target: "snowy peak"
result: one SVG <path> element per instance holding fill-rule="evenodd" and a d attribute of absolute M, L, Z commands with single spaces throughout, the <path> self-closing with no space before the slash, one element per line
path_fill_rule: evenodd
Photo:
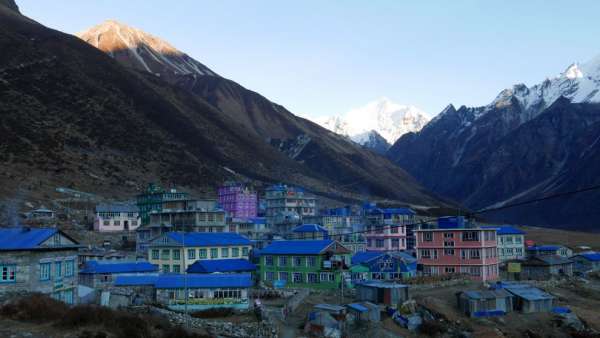
<path fill-rule="evenodd" d="M 105 52 L 114 58 L 127 65 L 136 69 L 149 72 L 159 76 L 169 77 L 181 75 L 206 76 L 218 76 L 212 70 L 177 49 L 165 41 L 143 31 L 114 20 L 108 20 L 83 32 L 77 33 L 78 37 L 93 46 Z"/>
<path fill-rule="evenodd" d="M 562 75 L 567 78 L 569 79 L 573 79 L 582 78 L 583 74 L 576 62 L 568 67 Z"/>
<path fill-rule="evenodd" d="M 392 144 L 401 136 L 406 133 L 419 131 L 429 120 L 427 114 L 414 106 L 408 105 L 402 105 L 395 103 L 386 97 L 382 97 L 361 107 L 353 109 L 345 113 L 336 116 L 322 117 L 314 119 L 315 122 L 328 129 L 336 133 L 347 136 L 361 144 L 367 139 L 370 132 L 374 131 L 385 139 L 387 143 Z"/>

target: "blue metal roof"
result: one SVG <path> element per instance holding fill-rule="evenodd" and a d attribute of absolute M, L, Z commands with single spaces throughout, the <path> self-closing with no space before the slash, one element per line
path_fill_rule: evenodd
<path fill-rule="evenodd" d="M 120 212 L 118 213 L 125 212 L 138 212 L 139 210 L 137 206 L 132 204 L 118 203 L 102 203 L 104 204 L 99 204 L 95 207 L 96 212 Z"/>
<path fill-rule="evenodd" d="M 591 261 L 600 261 L 600 253 L 587 253 L 586 254 L 582 254 L 578 255 L 581 256 Z"/>
<path fill-rule="evenodd" d="M 187 286 L 189 288 L 247 288 L 253 285 L 250 274 L 191 274 L 187 275 L 177 274 L 164 274 L 159 276 L 154 286 L 158 289 L 162 289 L 183 288 Z"/>
<path fill-rule="evenodd" d="M 415 211 L 409 208 L 372 208 L 374 209 L 369 209 L 368 213 L 371 214 L 383 214 L 388 216 L 391 215 L 415 215 L 416 213 Z"/>
<path fill-rule="evenodd" d="M 59 231 L 55 228 L 38 228 L 16 227 L 14 228 L 4 228 L 0 229 L 0 250 L 19 250 L 36 249 L 42 243 L 54 235 Z"/>
<path fill-rule="evenodd" d="M 438 217 L 438 228 L 441 229 L 455 229 L 464 228 L 465 226 L 465 220 L 464 216 L 446 216 L 442 217 Z"/>
<path fill-rule="evenodd" d="M 310 233 L 315 232 L 328 233 L 328 230 L 321 226 L 317 224 L 303 224 L 296 227 L 292 230 L 292 232 L 301 233 Z"/>
<path fill-rule="evenodd" d="M 536 251 L 556 251 L 560 249 L 561 247 L 558 245 L 536 245 L 538 246 L 533 246 L 527 247 L 527 250 Z"/>
<path fill-rule="evenodd" d="M 357 252 L 351 259 L 351 264 L 354 265 L 360 264 L 364 262 L 370 261 L 370 260 L 381 256 L 385 254 L 386 253 L 374 251 L 366 251 L 364 252 Z"/>
<path fill-rule="evenodd" d="M 517 284 L 515 285 L 508 285 L 503 287 L 508 291 L 516 296 L 523 298 L 527 300 L 537 300 L 554 299 L 555 297 L 547 293 L 542 290 L 526 284 Z"/>
<path fill-rule="evenodd" d="M 320 253 L 334 242 L 333 240 L 288 240 L 284 241 L 275 241 L 260 251 L 262 255 L 269 254 L 309 254 L 316 255 Z"/>
<path fill-rule="evenodd" d="M 187 272 L 190 273 L 213 273 L 218 272 L 222 273 L 233 272 L 248 272 L 256 270 L 256 266 L 247 260 L 245 259 L 212 259 L 210 260 L 199 260 L 194 263 L 188 267 Z"/>
<path fill-rule="evenodd" d="M 504 225 L 502 226 L 483 226 L 480 228 L 489 229 L 497 229 L 497 234 L 500 235 L 522 234 L 526 234 L 525 232 L 521 230 L 511 226 Z"/>
<path fill-rule="evenodd" d="M 157 266 L 145 261 L 135 262 L 120 262 L 116 263 L 108 262 L 88 261 L 84 267 L 84 268 L 79 271 L 80 274 L 94 274 L 123 273 L 129 273 L 152 272 L 157 272 L 158 268 Z"/>
<path fill-rule="evenodd" d="M 170 232 L 165 235 L 177 242 L 186 246 L 209 246 L 232 245 L 249 245 L 252 243 L 248 239 L 236 233 L 227 232 L 219 233 L 209 232 L 211 233 L 192 232 L 184 234 L 180 232 Z M 185 243 L 183 243 L 184 237 L 185 239 Z"/>
<path fill-rule="evenodd" d="M 349 308 L 359 312 L 362 313 L 368 312 L 369 310 L 368 308 L 358 303 L 352 303 L 347 305 Z"/>
<path fill-rule="evenodd" d="M 115 286 L 154 286 L 158 278 L 158 275 L 126 275 L 124 276 L 117 276 L 114 283 Z"/>

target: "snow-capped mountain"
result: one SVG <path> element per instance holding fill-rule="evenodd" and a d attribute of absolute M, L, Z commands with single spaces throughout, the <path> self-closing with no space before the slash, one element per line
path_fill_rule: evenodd
<path fill-rule="evenodd" d="M 205 76 L 219 76 L 210 69 L 174 47 L 167 42 L 159 38 L 138 29 L 114 20 L 108 20 L 83 32 L 77 33 L 78 37 L 95 47 L 106 52 L 118 61 L 134 68 L 168 78 L 180 75 Z"/>
<path fill-rule="evenodd" d="M 393 144 L 399 137 L 406 133 L 419 131 L 429 120 L 426 113 L 415 107 L 410 105 L 402 105 L 392 102 L 390 99 L 383 97 L 358 108 L 353 109 L 341 115 L 315 118 L 314 121 L 324 127 L 336 133 L 349 137 L 356 142 L 362 144 L 369 139 L 369 133 L 374 130 L 385 139 L 389 144 Z"/>
<path fill-rule="evenodd" d="M 419 132 L 402 136 L 385 154 L 407 170 L 425 186 L 439 194 L 461 202 L 473 209 L 494 207 L 587 186 L 598 184 L 597 173 L 600 166 L 600 56 L 582 64 L 572 64 L 557 76 L 530 87 L 520 83 L 502 91 L 491 103 L 482 107 L 448 106 Z M 531 224 L 563 226 L 583 228 L 595 226 L 599 218 L 587 217 L 600 200 L 600 193 L 582 195 L 510 210 L 493 215 L 497 220 L 523 222 Z"/>

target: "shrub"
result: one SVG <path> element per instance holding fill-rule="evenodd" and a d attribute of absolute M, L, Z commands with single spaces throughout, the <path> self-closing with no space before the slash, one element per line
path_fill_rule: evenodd
<path fill-rule="evenodd" d="M 427 320 L 423 322 L 419 328 L 419 331 L 423 334 L 434 337 L 441 335 L 445 330 L 444 331 L 444 326 L 440 322 L 433 320 Z"/>
<path fill-rule="evenodd" d="M 19 298 L 6 304 L 0 308 L 0 315 L 17 320 L 32 321 L 36 321 L 40 322 L 57 320 L 63 317 L 68 309 L 67 305 L 42 294 L 35 293 L 24 297 Z"/>
<path fill-rule="evenodd" d="M 200 318 L 217 318 L 226 317 L 230 316 L 234 314 L 234 310 L 230 308 L 213 308 L 215 309 L 210 309 L 202 311 L 195 312 L 191 314 L 193 317 Z"/>
<path fill-rule="evenodd" d="M 65 314 L 56 324 L 63 327 L 79 327 L 94 324 L 111 324 L 114 320 L 114 311 L 104 307 L 89 305 L 79 305 L 69 309 Z"/>

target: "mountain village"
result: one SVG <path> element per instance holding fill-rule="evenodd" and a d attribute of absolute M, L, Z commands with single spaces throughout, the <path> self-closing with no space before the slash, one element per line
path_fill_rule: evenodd
<path fill-rule="evenodd" d="M 198 199 L 185 192 L 152 184 L 142 193 L 127 201 L 100 202 L 92 210 L 74 208 L 78 201 L 91 201 L 86 193 L 60 189 L 73 195 L 69 215 L 42 207 L 19 215 L 19 226 L 0 229 L 1 295 L 8 301 L 17 295 L 41 293 L 67 304 L 94 304 L 109 308 L 150 309 L 166 314 L 177 324 L 207 328 L 207 321 L 194 318 L 213 312 L 226 314 L 220 326 L 213 323 L 208 335 L 227 336 L 315 336 L 338 337 L 366 334 L 375 328 L 397 335 L 431 335 L 468 336 L 482 333 L 476 326 L 461 327 L 457 324 L 471 321 L 504 323 L 503 318 L 560 318 L 558 326 L 568 333 L 595 334 L 585 311 L 581 311 L 555 286 L 564 283 L 590 290 L 600 287 L 600 253 L 587 246 L 569 247 L 561 243 L 545 243 L 530 237 L 519 226 L 486 224 L 461 216 L 426 217 L 407 207 L 384 207 L 371 202 L 328 208 L 320 207 L 318 198 L 302 188 L 280 184 L 269 186 L 260 194 L 250 185 L 240 182 L 227 182 L 216 189 L 216 197 Z M 230 317 L 253 316 L 255 324 L 236 330 L 224 325 Z M 68 219 L 73 225 L 88 219 L 89 228 L 78 231 L 61 230 Z M 442 305 L 439 299 L 451 299 Z"/>

